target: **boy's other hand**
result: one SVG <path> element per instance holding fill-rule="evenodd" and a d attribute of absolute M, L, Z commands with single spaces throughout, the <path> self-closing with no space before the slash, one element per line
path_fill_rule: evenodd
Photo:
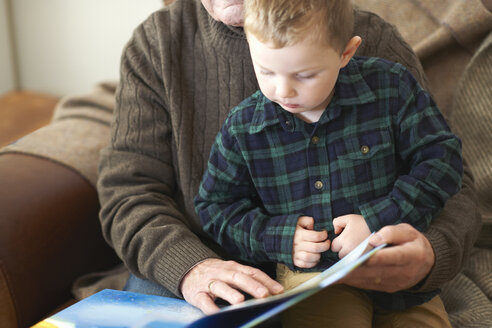
<path fill-rule="evenodd" d="M 333 240 L 331 247 L 332 252 L 338 252 L 339 258 L 343 258 L 345 256 L 365 239 L 371 234 L 370 230 L 363 216 L 355 214 L 350 214 L 335 218 L 333 221 L 334 231 L 335 233 L 340 235 Z"/>
<path fill-rule="evenodd" d="M 314 218 L 306 216 L 301 216 L 298 220 L 294 236 L 293 245 L 293 263 L 296 267 L 303 268 L 311 268 L 317 265 L 320 260 L 321 253 L 330 249 L 330 241 L 328 238 L 328 234 L 326 230 L 318 231 L 314 231 Z"/>

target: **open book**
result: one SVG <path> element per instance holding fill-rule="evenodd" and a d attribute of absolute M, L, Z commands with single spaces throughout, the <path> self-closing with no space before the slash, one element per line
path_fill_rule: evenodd
<path fill-rule="evenodd" d="M 184 327 L 252 327 L 256 326 L 295 304 L 339 280 L 365 261 L 384 245 L 373 248 L 369 245 L 368 238 L 341 260 L 321 273 L 293 289 L 282 294 L 260 299 L 251 299 L 239 304 L 225 307 L 215 314 L 206 316 L 201 311 L 182 300 L 157 296 L 110 290 L 104 290 L 89 297 L 61 311 L 37 324 L 32 328 L 55 327 L 122 327 L 145 328 Z"/>

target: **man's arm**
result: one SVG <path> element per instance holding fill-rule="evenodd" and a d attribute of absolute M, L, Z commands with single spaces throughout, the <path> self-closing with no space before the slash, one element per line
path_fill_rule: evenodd
<path fill-rule="evenodd" d="M 424 234 L 432 246 L 435 256 L 435 262 L 428 276 L 421 283 L 418 287 L 418 291 L 429 291 L 441 286 L 445 282 L 449 281 L 460 272 L 466 259 L 468 259 L 472 248 L 477 239 L 482 225 L 481 220 L 481 216 L 478 209 L 478 202 L 472 174 L 464 158 L 464 172 L 462 180 L 462 188 L 460 192 L 454 196 L 448 201 L 438 217 L 435 218 L 429 228 Z"/>
<path fill-rule="evenodd" d="M 367 263 L 356 270 L 345 280 L 348 284 L 364 288 L 390 292 L 414 287 L 418 285 L 416 291 L 429 291 L 452 279 L 462 269 L 463 263 L 470 251 L 481 227 L 481 221 L 478 212 L 476 193 L 473 184 L 473 178 L 464 158 L 464 172 L 461 191 L 448 201 L 438 217 L 434 219 L 429 228 L 423 235 L 409 225 L 404 224 L 382 228 L 375 238 L 379 237 L 382 242 L 393 244 L 393 247 L 381 250 L 370 259 Z M 375 14 L 362 11 L 356 11 L 356 35 L 360 35 L 365 40 L 359 48 L 358 55 L 382 57 L 402 64 L 407 67 L 422 86 L 426 89 L 428 85 L 421 65 L 415 54 L 393 26 L 383 20 Z"/>
<path fill-rule="evenodd" d="M 238 289 L 256 297 L 281 292 L 282 286 L 259 270 L 230 261 L 223 261 L 198 238 L 195 231 L 191 231 L 189 219 L 178 207 L 173 197 L 177 187 L 172 155 L 172 135 L 165 97 L 167 93 L 158 73 L 162 71 L 159 54 L 155 53 L 157 46 L 151 44 L 157 40 L 149 36 L 149 24 L 139 27 L 125 49 L 122 59 L 121 80 L 116 94 L 117 104 L 113 118 L 110 144 L 101 154 L 98 189 L 101 206 L 100 218 L 104 237 L 131 271 L 138 276 L 158 283 L 207 313 L 219 310 L 213 302 L 216 296 L 235 304 L 240 301 Z M 224 285 L 230 286 L 237 292 L 231 293 Z M 209 288 L 213 282 L 214 288 Z"/>
<path fill-rule="evenodd" d="M 434 217 L 448 200 L 460 190 L 463 170 L 461 151 L 461 142 L 457 136 L 451 132 L 441 113 L 430 96 L 402 66 L 398 65 L 392 69 L 398 69 L 399 81 L 398 95 L 399 105 L 389 110 L 393 121 L 393 133 L 398 156 L 408 165 L 408 171 L 396 177 L 392 190 L 387 194 L 365 203 L 359 205 L 360 210 L 371 230 L 376 231 L 388 224 L 409 223 L 420 231 L 425 231 Z"/>
<path fill-rule="evenodd" d="M 134 36 L 125 49 L 122 57 L 120 83 L 116 92 L 116 106 L 113 118 L 110 144 L 102 151 L 99 169 L 98 191 L 101 204 L 100 218 L 104 237 L 131 271 L 138 276 L 158 282 L 177 295 L 180 295 L 179 284 L 186 272 L 197 263 L 208 258 L 218 257 L 214 252 L 204 245 L 190 229 L 188 219 L 178 208 L 173 198 L 177 188 L 172 155 L 172 132 L 170 126 L 170 115 L 167 111 L 165 87 L 158 73 L 162 71 L 161 63 L 155 46 L 150 43 L 148 25 L 144 24 L 135 30 Z"/>

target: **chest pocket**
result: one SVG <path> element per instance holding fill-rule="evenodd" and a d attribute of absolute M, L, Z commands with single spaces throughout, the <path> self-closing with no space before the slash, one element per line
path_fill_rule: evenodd
<path fill-rule="evenodd" d="M 382 155 L 389 151 L 393 152 L 392 149 L 394 145 L 389 130 L 376 130 L 374 131 L 369 131 L 359 136 L 346 137 L 343 141 L 338 143 L 336 149 L 337 159 L 342 161 L 349 160 L 370 160 L 372 157 Z"/>
<path fill-rule="evenodd" d="M 365 201 L 378 197 L 389 192 L 392 188 L 396 178 L 395 153 L 395 146 L 390 131 L 385 129 L 367 131 L 360 134 L 346 137 L 335 145 L 335 150 L 337 155 L 336 166 L 336 174 L 333 175 L 335 185 L 339 185 L 337 189 L 341 192 L 338 196 L 358 202 Z"/>

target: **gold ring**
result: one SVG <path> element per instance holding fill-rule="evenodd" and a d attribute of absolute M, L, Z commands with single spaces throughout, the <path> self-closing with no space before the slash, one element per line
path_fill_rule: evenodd
<path fill-rule="evenodd" d="M 375 279 L 375 284 L 378 285 L 381 283 L 381 278 L 379 277 Z"/>
<path fill-rule="evenodd" d="M 211 280 L 208 284 L 208 287 L 209 293 L 213 295 L 213 293 L 211 289 L 212 285 L 216 282 L 215 280 Z"/>

